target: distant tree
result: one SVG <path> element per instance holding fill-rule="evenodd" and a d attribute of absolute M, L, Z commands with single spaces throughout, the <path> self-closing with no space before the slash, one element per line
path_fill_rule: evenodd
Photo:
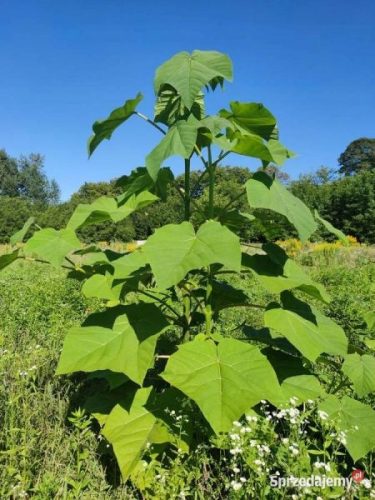
<path fill-rule="evenodd" d="M 375 170 L 371 171 L 365 170 L 353 176 L 347 176 L 332 183 L 330 187 L 330 197 L 326 215 L 329 214 L 329 219 L 333 224 L 346 233 L 357 237 L 360 241 L 375 244 Z"/>
<path fill-rule="evenodd" d="M 70 200 L 73 204 L 84 203 L 90 203 L 94 201 L 101 196 L 115 196 L 121 193 L 121 189 L 116 186 L 116 179 L 107 182 L 103 181 L 97 182 L 86 182 L 79 188 L 77 192 L 72 195 Z"/>
<path fill-rule="evenodd" d="M 375 170 L 375 138 L 360 138 L 350 143 L 338 159 L 338 162 L 340 166 L 339 172 L 347 176 L 352 175 L 365 170 Z"/>
<path fill-rule="evenodd" d="M 15 159 L 8 156 L 5 150 L 0 150 L 0 196 L 4 196 L 13 197 L 19 196 L 19 175 L 17 162 Z"/>
<path fill-rule="evenodd" d="M 18 159 L 13 158 L 8 155 L 5 150 L 0 150 L 0 196 L 19 197 L 24 198 L 33 203 L 44 205 L 56 204 L 59 200 L 60 192 L 59 188 L 55 180 L 49 180 L 44 172 L 44 158 L 38 154 L 31 154 L 28 156 L 22 156 Z"/>
<path fill-rule="evenodd" d="M 36 206 L 29 201 L 25 199 L 18 197 L 0 196 L 0 244 L 8 243 L 10 236 L 20 229 L 21 229 L 25 222 L 30 216 L 39 216 Z"/>

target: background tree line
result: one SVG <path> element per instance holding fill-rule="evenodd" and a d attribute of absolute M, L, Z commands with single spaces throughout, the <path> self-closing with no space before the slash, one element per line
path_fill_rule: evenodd
<path fill-rule="evenodd" d="M 323 167 L 312 174 L 305 174 L 295 181 L 290 181 L 287 175 L 280 171 L 275 171 L 276 175 L 299 197 L 312 209 L 317 209 L 322 216 L 347 234 L 351 234 L 363 242 L 375 243 L 375 139 L 362 138 L 352 142 L 340 156 L 338 170 Z M 10 235 L 20 228 L 30 215 L 34 215 L 39 226 L 59 228 L 64 227 L 78 203 L 90 203 L 99 196 L 120 194 L 121 190 L 114 179 L 109 182 L 85 183 L 67 202 L 59 203 L 59 189 L 56 181 L 48 179 L 44 172 L 43 156 L 35 154 L 17 159 L 11 158 L 4 150 L 0 150 L 0 243 L 8 243 Z M 224 209 L 230 206 L 230 213 L 226 209 L 225 223 L 240 225 L 243 239 L 256 241 L 283 239 L 296 236 L 284 217 L 269 213 L 264 223 L 256 221 L 250 222 L 244 217 L 238 217 L 238 212 L 248 212 L 246 200 L 241 194 L 244 182 L 252 176 L 248 169 L 239 167 L 220 167 L 217 172 L 217 204 L 215 208 L 219 219 L 224 216 Z M 170 187 L 167 201 L 159 201 L 118 224 L 108 223 L 85 228 L 80 234 L 87 243 L 96 238 L 104 241 L 144 239 L 156 228 L 168 223 L 177 223 L 183 220 L 183 203 L 175 187 Z M 207 209 L 208 187 L 205 182 L 194 188 L 201 172 L 193 172 L 192 181 L 196 223 Z M 323 232 L 317 237 L 328 237 Z"/>

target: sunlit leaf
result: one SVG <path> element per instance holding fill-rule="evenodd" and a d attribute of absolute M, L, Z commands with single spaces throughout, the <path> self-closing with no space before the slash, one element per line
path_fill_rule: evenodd
<path fill-rule="evenodd" d="M 358 353 L 348 354 L 342 366 L 342 371 L 351 380 L 358 395 L 362 397 L 371 392 L 375 391 L 375 358 L 371 355 L 366 354 L 361 356 Z"/>
<path fill-rule="evenodd" d="M 169 129 L 167 133 L 159 143 L 146 157 L 146 167 L 149 174 L 152 179 L 156 180 L 161 166 L 166 159 L 176 155 L 186 159 L 190 157 L 195 146 L 197 135 L 197 127 L 195 122 L 190 120 L 180 120 Z"/>
<path fill-rule="evenodd" d="M 321 217 L 317 211 L 317 210 L 314 211 L 315 219 L 323 225 L 327 231 L 334 235 L 341 241 L 346 245 L 348 245 L 349 244 L 347 236 L 341 231 L 333 226 L 330 222 Z"/>
<path fill-rule="evenodd" d="M 179 348 L 170 358 L 162 377 L 172 385 L 194 400 L 213 429 L 217 433 L 230 430 L 234 421 L 238 419 L 248 410 L 262 399 L 268 399 L 272 401 L 280 401 L 280 389 L 276 375 L 266 357 L 262 355 L 257 347 L 234 339 L 224 339 L 217 345 L 212 341 L 195 341 L 183 344 Z"/>
<path fill-rule="evenodd" d="M 233 270 L 239 271 L 240 267 L 241 254 L 239 238 L 226 227 L 215 221 L 207 221 L 195 232 L 192 223 L 184 222 L 180 224 L 170 224 L 156 230 L 154 234 L 149 238 L 143 248 L 146 260 L 150 265 L 154 274 L 159 287 L 166 288 L 176 284 L 184 278 L 189 271 L 207 266 L 215 263 L 219 263 Z"/>
<path fill-rule="evenodd" d="M 219 111 L 221 116 L 231 121 L 242 129 L 253 134 L 260 136 L 268 140 L 270 137 L 272 132 L 276 125 L 276 119 L 268 109 L 263 106 L 265 105 L 258 103 L 248 103 L 236 101 L 232 101 L 230 104 L 231 111 L 223 110 Z"/>
<path fill-rule="evenodd" d="M 190 109 L 200 92 L 202 88 L 219 77 L 221 81 L 225 79 L 231 81 L 232 79 L 232 64 L 229 57 L 219 52 L 194 50 L 191 55 L 187 52 L 180 52 L 157 68 L 154 83 L 155 93 L 158 94 L 162 86 L 167 84 L 171 86 L 177 91 L 186 107 Z"/>
<path fill-rule="evenodd" d="M 345 395 L 341 400 L 333 395 L 329 395 L 319 406 L 319 410 L 326 413 L 330 423 L 339 431 L 345 432 L 346 438 L 345 447 L 355 462 L 363 457 L 369 452 L 375 448 L 375 435 L 374 431 L 375 425 L 375 411 L 369 406 L 353 399 Z"/>
<path fill-rule="evenodd" d="M 10 237 L 10 242 L 13 246 L 14 245 L 23 241 L 24 238 L 30 228 L 35 221 L 35 217 L 30 217 L 25 223 L 23 227 L 18 231 Z"/>
<path fill-rule="evenodd" d="M 75 230 L 90 225 L 99 223 L 110 220 L 117 223 L 127 217 L 135 211 L 140 209 L 158 200 L 158 197 L 147 191 L 144 191 L 138 194 L 130 196 L 126 201 L 126 202 L 120 205 L 116 199 L 111 197 L 105 196 L 100 197 L 90 204 L 79 204 L 73 213 L 67 225 L 67 229 Z"/>
<path fill-rule="evenodd" d="M 105 437 L 112 445 L 119 465 L 123 480 L 127 479 L 131 473 L 137 466 L 143 452 L 146 448 L 148 443 L 152 442 L 152 435 L 156 428 L 157 423 L 156 418 L 144 407 L 151 392 L 151 388 L 143 388 L 138 390 L 131 407 L 129 411 L 118 405 L 115 406 L 107 418 L 102 433 Z"/>
<path fill-rule="evenodd" d="M 307 294 L 329 303 L 330 298 L 323 285 L 313 281 L 298 264 L 289 257 L 282 248 L 272 243 L 262 245 L 262 250 L 267 253 L 253 255 L 243 254 L 242 259 L 242 265 L 250 269 L 262 285 L 269 291 L 273 293 L 280 293 L 285 290 L 289 290 L 294 288 L 298 288 Z"/>
<path fill-rule="evenodd" d="M 123 373 L 136 383 L 141 385 L 148 369 L 153 365 L 155 348 L 158 337 L 169 325 L 155 304 L 140 303 L 127 305 L 106 314 L 115 318 L 111 328 L 93 325 L 80 327 L 73 327 L 68 333 L 65 339 L 63 349 L 57 370 L 58 375 L 78 371 L 84 371 L 88 372 L 108 369 L 114 372 Z M 102 319 L 98 314 L 98 320 Z"/>
<path fill-rule="evenodd" d="M 56 230 L 51 228 L 47 228 L 36 232 L 34 234 L 26 243 L 24 247 L 24 252 L 27 254 L 33 254 L 57 267 L 61 266 L 66 256 L 71 252 L 81 246 L 81 244 L 74 231 L 68 228 L 66 229 Z"/>
<path fill-rule="evenodd" d="M 342 328 L 329 318 L 325 316 L 316 309 L 297 299 L 289 292 L 284 292 L 281 294 L 283 306 L 275 305 L 271 305 L 265 312 L 264 317 L 265 325 L 284 335 L 305 357 L 311 361 L 315 361 L 321 353 L 325 353 L 344 356 L 347 352 L 347 338 Z"/>
<path fill-rule="evenodd" d="M 94 123 L 92 128 L 94 133 L 90 138 L 88 142 L 88 150 L 90 156 L 101 142 L 105 139 L 110 139 L 114 130 L 127 120 L 131 116 L 133 115 L 138 104 L 143 98 L 142 94 L 138 93 L 134 99 L 130 99 L 125 102 L 124 105 L 112 111 L 108 118 Z"/>
<path fill-rule="evenodd" d="M 264 172 L 256 172 L 251 179 L 247 181 L 246 186 L 248 201 L 251 208 L 259 208 L 268 209 L 283 215 L 294 225 L 297 230 L 302 241 L 306 241 L 317 228 L 316 223 L 309 209 L 301 200 L 297 198 L 280 183 L 277 179 L 273 179 Z"/>

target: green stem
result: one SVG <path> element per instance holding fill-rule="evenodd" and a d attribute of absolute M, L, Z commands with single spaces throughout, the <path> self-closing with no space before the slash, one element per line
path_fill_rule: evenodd
<path fill-rule="evenodd" d="M 246 194 L 246 191 L 244 190 L 238 195 L 227 203 L 222 209 L 222 210 L 226 210 L 230 207 L 240 198 Z"/>
<path fill-rule="evenodd" d="M 215 175 L 215 171 L 216 165 L 212 163 L 212 159 L 211 150 L 210 146 L 208 146 L 208 167 L 207 165 L 209 176 L 209 190 L 208 211 L 208 215 L 210 219 L 212 219 L 214 215 L 214 191 Z"/>
<path fill-rule="evenodd" d="M 185 167 L 184 192 L 185 190 L 184 197 L 184 219 L 185 221 L 189 221 L 190 217 L 190 159 L 185 159 Z"/>
<path fill-rule="evenodd" d="M 205 313 L 206 331 L 206 335 L 210 335 L 212 330 L 212 319 L 213 315 L 212 308 L 212 279 L 213 279 L 211 266 L 210 265 L 206 292 L 206 301 L 205 310 L 204 315 Z"/>
<path fill-rule="evenodd" d="M 212 305 L 213 277 L 213 271 L 212 266 L 209 266 L 206 293 L 205 319 L 206 321 L 206 335 L 210 335 L 212 330 L 212 320 L 213 316 Z M 209 189 L 208 212 L 208 216 L 211 220 L 214 215 L 214 194 L 215 172 L 216 164 L 213 164 L 212 159 L 211 147 L 208 145 L 208 156 L 207 167 L 209 175 Z"/>
<path fill-rule="evenodd" d="M 144 120 L 150 124 L 158 130 L 164 135 L 166 135 L 167 132 L 161 127 L 158 125 L 152 120 L 145 115 L 139 112 L 135 112 L 136 115 Z"/>
<path fill-rule="evenodd" d="M 180 314 L 176 311 L 168 304 L 164 301 L 165 300 L 160 299 L 152 294 L 147 292 L 143 290 L 137 290 L 138 292 L 146 296 L 151 298 L 159 303 L 168 309 L 175 314 L 177 318 L 180 318 Z"/>

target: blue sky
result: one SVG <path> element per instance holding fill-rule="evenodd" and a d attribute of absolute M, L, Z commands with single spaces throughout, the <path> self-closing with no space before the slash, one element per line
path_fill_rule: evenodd
<path fill-rule="evenodd" d="M 208 97 L 208 111 L 213 112 L 233 100 L 263 102 L 278 118 L 282 142 L 298 153 L 298 157 L 288 162 L 284 168 L 293 178 L 324 165 L 335 167 L 339 155 L 350 141 L 361 136 L 375 136 L 374 116 L 375 102 L 375 2 L 371 0 L 295 0 L 179 1 L 147 0 L 142 1 L 108 0 L 0 0 L 0 146 L 13 156 L 38 151 L 46 156 L 46 174 L 57 179 L 65 200 L 85 181 L 109 180 L 143 164 L 144 157 L 159 140 L 157 132 L 136 118 L 122 127 L 87 160 L 86 143 L 92 124 L 141 90 L 146 95 L 139 110 L 151 116 L 153 103 L 152 80 L 155 68 L 179 50 L 214 49 L 228 53 L 234 61 L 234 83 Z M 253 162 L 234 155 L 228 157 L 228 164 L 253 166 Z M 179 172 L 178 162 L 173 162 Z"/>

